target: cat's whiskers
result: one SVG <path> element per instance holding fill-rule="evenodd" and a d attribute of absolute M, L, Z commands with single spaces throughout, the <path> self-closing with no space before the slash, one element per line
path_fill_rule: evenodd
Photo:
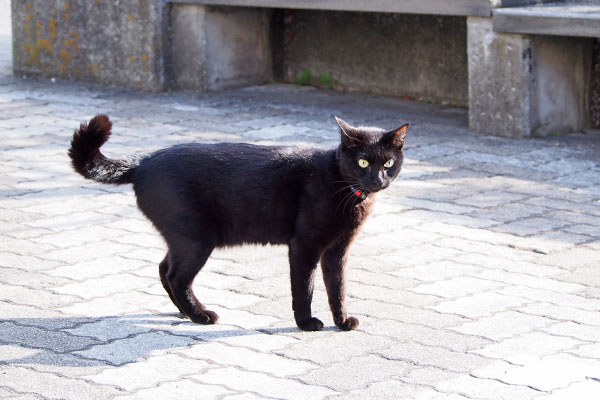
<path fill-rule="evenodd" d="M 344 204 L 342 211 L 342 215 L 343 214 L 345 213 L 345 209 L 348 203 L 352 198 L 354 195 L 355 194 L 351 191 L 349 191 L 342 199 L 336 208 L 336 213 L 341 205 Z"/>
<path fill-rule="evenodd" d="M 337 194 L 343 190 L 347 190 L 348 189 L 352 190 L 352 187 L 356 185 L 352 184 L 351 184 L 346 186 L 345 186 L 339 189 L 335 192 L 333 193 L 331 197 L 333 197 Z"/>

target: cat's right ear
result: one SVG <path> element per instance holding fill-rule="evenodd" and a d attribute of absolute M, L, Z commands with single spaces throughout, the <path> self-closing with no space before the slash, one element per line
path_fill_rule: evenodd
<path fill-rule="evenodd" d="M 364 144 L 362 136 L 359 131 L 359 130 L 344 121 L 335 115 L 335 119 L 341 131 L 341 142 L 344 147 L 350 148 L 355 147 L 359 147 Z"/>

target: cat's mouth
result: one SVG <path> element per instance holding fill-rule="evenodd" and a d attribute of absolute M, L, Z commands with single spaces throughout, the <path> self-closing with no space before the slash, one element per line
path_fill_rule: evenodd
<path fill-rule="evenodd" d="M 383 183 L 377 186 L 370 187 L 367 189 L 365 189 L 365 193 L 366 191 L 368 195 L 370 193 L 375 193 L 382 190 L 387 188 L 389 185 L 389 183 Z"/>

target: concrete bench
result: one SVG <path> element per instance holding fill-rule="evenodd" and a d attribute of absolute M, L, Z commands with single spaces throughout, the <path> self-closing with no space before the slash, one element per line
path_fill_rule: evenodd
<path fill-rule="evenodd" d="M 469 61 L 470 83 L 469 120 L 471 129 L 498 135 L 522 137 L 577 131 L 590 126 L 589 103 L 590 95 L 590 77 L 594 38 L 600 37 L 600 3 L 593 1 L 557 2 L 519 7 L 493 9 L 492 18 L 470 18 L 469 23 Z"/>
<path fill-rule="evenodd" d="M 466 16 L 490 16 L 492 9 L 490 0 L 183 0 L 171 0 L 171 42 L 170 65 L 172 87 L 199 90 L 214 90 L 273 81 L 293 82 L 310 80 L 344 90 L 366 91 L 462 106 L 468 105 L 468 78 L 466 66 Z"/>
<path fill-rule="evenodd" d="M 589 2 L 572 7 L 549 4 L 535 5 L 545 0 L 176 0 L 85 1 L 12 0 L 14 69 L 16 75 L 36 75 L 89 81 L 154 91 L 177 89 L 204 91 L 282 81 L 308 83 L 344 90 L 366 91 L 469 108 L 469 125 L 474 131 L 502 136 L 523 137 L 578 130 L 589 126 L 588 93 L 593 37 L 599 37 L 596 7 Z"/>

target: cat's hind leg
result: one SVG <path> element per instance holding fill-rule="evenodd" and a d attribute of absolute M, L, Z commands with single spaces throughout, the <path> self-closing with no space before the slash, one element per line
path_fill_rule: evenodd
<path fill-rule="evenodd" d="M 202 324 L 216 324 L 219 318 L 215 312 L 208 310 L 195 296 L 192 289 L 192 285 L 195 277 L 206 262 L 211 253 L 214 248 L 200 243 L 183 245 L 179 244 L 176 248 L 170 248 L 168 255 L 168 269 L 166 275 L 167 284 L 171 291 L 170 294 L 178 308 L 194 322 Z"/>
<path fill-rule="evenodd" d="M 167 279 L 167 275 L 169 268 L 169 263 L 168 261 L 169 257 L 168 252 L 163 260 L 159 265 L 159 274 L 162 285 L 166 292 L 168 293 L 169 297 L 173 303 L 178 309 L 182 316 L 187 317 L 181 308 L 177 303 L 176 299 L 173 295 L 172 290 Z"/>

